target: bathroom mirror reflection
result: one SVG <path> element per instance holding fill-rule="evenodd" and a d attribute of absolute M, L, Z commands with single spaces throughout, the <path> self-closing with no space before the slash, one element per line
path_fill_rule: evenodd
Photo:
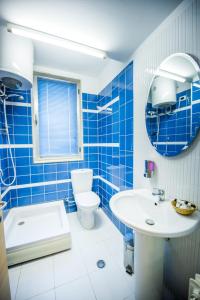
<path fill-rule="evenodd" d="M 173 156 L 177 155 L 188 148 L 197 135 L 200 125 L 200 86 L 199 67 L 196 61 L 190 55 L 183 53 L 176 53 L 165 59 L 154 73 L 154 77 L 151 84 L 149 92 L 145 115 L 147 132 L 152 145 L 162 156 Z"/>

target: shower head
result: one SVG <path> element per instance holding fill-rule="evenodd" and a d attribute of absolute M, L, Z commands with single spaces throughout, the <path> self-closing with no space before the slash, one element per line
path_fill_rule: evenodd
<path fill-rule="evenodd" d="M 25 98 L 21 95 L 15 94 L 11 94 L 7 95 L 5 94 L 3 98 L 0 94 L 0 101 L 2 104 L 6 101 L 10 99 L 8 98 L 16 98 L 20 101 L 23 101 L 24 99 Z"/>
<path fill-rule="evenodd" d="M 21 101 L 25 100 L 23 99 L 25 98 L 21 95 L 15 94 L 9 94 L 6 98 L 6 100 L 10 98 L 16 97 Z"/>
<path fill-rule="evenodd" d="M 20 89 L 22 86 L 22 82 L 14 78 L 10 77 L 2 77 L 1 80 L 4 85 L 8 88 L 13 89 Z"/>

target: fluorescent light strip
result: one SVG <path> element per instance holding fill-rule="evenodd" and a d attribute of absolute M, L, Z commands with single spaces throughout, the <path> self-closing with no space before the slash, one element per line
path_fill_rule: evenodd
<path fill-rule="evenodd" d="M 83 44 L 66 39 L 56 36 L 39 31 L 24 27 L 13 24 L 7 24 L 7 28 L 8 32 L 27 38 L 49 44 L 68 49 L 74 51 L 79 52 L 100 58 L 106 58 L 106 52 L 103 51 Z"/>
<path fill-rule="evenodd" d="M 156 75 L 160 75 L 159 76 L 167 78 L 181 82 L 185 82 L 186 80 L 187 79 L 183 77 L 167 71 L 159 69 L 156 73 Z"/>

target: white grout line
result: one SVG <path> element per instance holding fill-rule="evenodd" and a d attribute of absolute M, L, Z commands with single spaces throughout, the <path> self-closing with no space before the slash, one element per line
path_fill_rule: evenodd
<path fill-rule="evenodd" d="M 99 113 L 105 110 L 110 106 L 116 102 L 119 101 L 119 96 L 118 96 L 112 100 L 105 105 L 101 107 L 99 108 L 101 109 L 82 109 L 82 112 L 93 113 Z M 32 104 L 30 103 L 17 102 L 11 101 L 6 101 L 6 105 L 20 106 L 23 107 L 32 107 Z M 174 110 L 174 113 L 185 110 L 189 109 L 189 106 L 185 106 L 187 107 L 184 107 Z M 200 103 L 200 100 L 194 100 L 192 104 L 194 105 Z M 152 116 L 150 117 L 154 117 L 156 116 Z"/>
<path fill-rule="evenodd" d="M 71 179 L 65 179 L 61 180 L 57 180 L 42 182 L 35 183 L 25 184 L 17 185 L 9 187 L 11 188 L 11 190 L 14 189 L 18 189 L 32 187 L 43 186 L 56 184 L 69 183 L 71 182 Z M 97 179 L 97 176 L 93 176 L 93 179 Z"/>
<path fill-rule="evenodd" d="M 2 199 L 10 190 L 18 189 L 41 186 L 51 185 L 54 184 L 58 184 L 67 183 L 71 182 L 71 179 L 64 179 L 62 180 L 58 180 L 42 182 L 26 184 L 16 185 L 9 186 L 1 195 Z M 99 179 L 99 176 L 93 176 L 93 179 Z"/>
<path fill-rule="evenodd" d="M 71 182 L 71 179 L 66 179 L 62 180 L 56 180 L 43 182 L 33 183 L 27 184 L 15 185 L 10 187 L 12 191 L 14 189 L 19 189 L 32 187 L 43 186 L 49 185 L 56 184 L 68 183 Z"/>
<path fill-rule="evenodd" d="M 11 190 L 26 188 L 36 187 L 49 185 L 58 184 L 67 183 L 71 182 L 71 179 L 65 179 L 61 180 L 58 180 L 42 182 L 26 184 L 17 185 L 9 186 L 1 195 L 1 199 L 3 199 L 7 193 Z M 94 176 L 93 175 L 93 179 L 99 179 L 103 181 L 103 182 L 107 184 L 114 189 L 118 191 L 121 190 L 118 187 L 102 177 L 98 175 Z"/>
<path fill-rule="evenodd" d="M 200 99 L 196 100 L 194 100 L 192 101 L 192 105 L 199 104 L 200 103 Z"/>
<path fill-rule="evenodd" d="M 176 142 L 177 141 L 173 142 L 153 142 L 154 145 L 186 145 L 189 143 L 184 141 Z"/>
<path fill-rule="evenodd" d="M 98 111 L 99 112 L 106 110 L 109 106 L 113 105 L 115 102 L 119 101 L 119 96 L 118 96 L 103 106 L 101 107 L 100 108 Z"/>
<path fill-rule="evenodd" d="M 116 97 L 112 100 L 103 106 L 99 108 L 101 109 L 82 109 L 82 112 L 94 113 L 98 113 L 105 110 L 110 106 L 114 104 L 115 102 L 119 101 L 119 96 Z M 6 105 L 18 106 L 25 107 L 32 107 L 32 104 L 30 103 L 18 102 L 10 101 L 6 101 Z"/>
<path fill-rule="evenodd" d="M 33 148 L 33 144 L 11 144 L 10 146 L 7 144 L 0 144 L 0 149 L 6 149 L 10 147 L 11 148 Z"/>
<path fill-rule="evenodd" d="M 191 106 L 193 106 L 200 103 L 200 98 L 199 100 L 195 100 L 191 101 L 191 105 L 183 107 L 176 109 L 173 111 L 172 110 L 172 115 L 179 112 L 191 109 Z M 158 116 L 156 115 L 151 115 L 153 116 L 148 115 L 147 118 L 155 118 Z M 167 113 L 160 113 L 159 116 L 163 116 L 167 115 Z"/>
<path fill-rule="evenodd" d="M 99 147 L 97 146 L 104 147 L 119 147 L 119 143 L 87 143 L 82 146 L 87 147 Z M 33 144 L 11 144 L 10 147 L 13 148 L 33 148 Z M 9 148 L 9 145 L 7 144 L 0 144 L 0 149 L 5 149 Z"/>
<path fill-rule="evenodd" d="M 98 113 L 99 111 L 100 110 L 88 109 L 82 109 L 82 112 L 93 113 Z"/>
<path fill-rule="evenodd" d="M 196 83 L 193 83 L 193 86 L 199 88 L 200 88 L 200 84 Z"/>
<path fill-rule="evenodd" d="M 176 113 L 187 110 L 191 109 L 191 106 L 184 106 L 186 107 L 179 108 L 174 110 L 174 111 L 167 113 L 161 113 L 157 115 L 157 114 L 150 116 L 152 115 L 147 115 L 146 118 L 157 118 L 157 116 L 162 117 L 160 116 L 173 115 Z"/>
<path fill-rule="evenodd" d="M 0 199 L 1 197 L 1 201 L 5 196 L 11 189 L 9 186 L 1 195 Z"/>
<path fill-rule="evenodd" d="M 93 147 L 97 146 L 102 147 L 119 147 L 119 143 L 87 143 L 89 144 L 84 144 L 84 147 Z"/>
<path fill-rule="evenodd" d="M 97 175 L 98 179 L 102 180 L 103 182 L 107 184 L 114 189 L 118 191 L 120 191 L 120 188 L 115 185 L 102 177 L 103 176 L 98 175 L 98 177 Z"/>
<path fill-rule="evenodd" d="M 31 107 L 32 106 L 31 103 L 16 102 L 12 101 L 6 101 L 6 105 L 18 106 L 25 107 Z"/>
<path fill-rule="evenodd" d="M 105 110 L 110 106 L 114 104 L 115 102 L 119 101 L 119 96 L 116 97 L 112 100 L 103 106 L 101 108 L 99 105 L 99 109 L 95 110 L 91 109 L 82 109 L 83 112 L 94 113 L 99 113 Z"/>
<path fill-rule="evenodd" d="M 177 113 L 183 111 L 191 109 L 191 108 L 190 104 L 189 106 L 182 107 L 174 110 L 173 113 Z"/>

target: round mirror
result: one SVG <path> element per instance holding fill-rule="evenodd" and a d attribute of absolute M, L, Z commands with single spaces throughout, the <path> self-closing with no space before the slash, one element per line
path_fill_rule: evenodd
<path fill-rule="evenodd" d="M 199 67 L 195 60 L 190 55 L 182 53 L 176 53 L 165 59 L 154 73 L 154 77 L 151 84 L 149 92 L 145 115 L 146 119 L 146 126 L 149 138 L 154 148 L 163 156 L 175 156 L 187 149 L 197 135 L 200 125 L 200 86 Z"/>

